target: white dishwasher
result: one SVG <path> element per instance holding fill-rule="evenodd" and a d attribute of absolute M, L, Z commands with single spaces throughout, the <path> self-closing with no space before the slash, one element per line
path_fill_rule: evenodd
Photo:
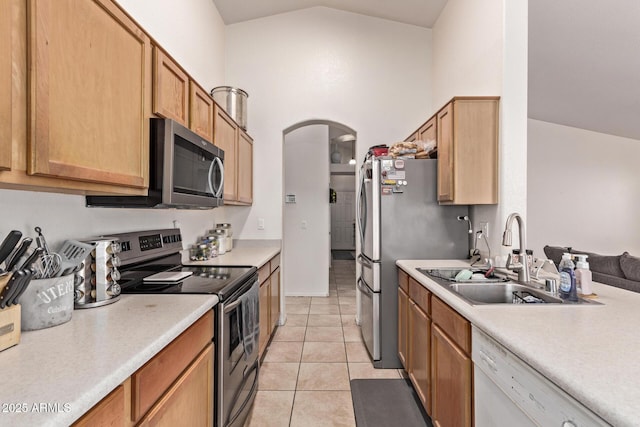
<path fill-rule="evenodd" d="M 474 363 L 474 403 L 475 427 L 528 426 L 561 427 L 604 426 L 609 425 L 594 413 L 552 383 L 497 342 L 475 327 L 472 329 L 472 359 Z"/>

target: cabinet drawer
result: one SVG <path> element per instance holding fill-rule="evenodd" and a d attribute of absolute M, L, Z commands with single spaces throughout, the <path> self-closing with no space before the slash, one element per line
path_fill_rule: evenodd
<path fill-rule="evenodd" d="M 436 297 L 432 297 L 432 316 L 433 322 L 439 326 L 441 330 L 445 332 L 468 356 L 471 351 L 471 335 L 470 322 L 460 315 L 445 303 Z"/>
<path fill-rule="evenodd" d="M 209 311 L 166 347 L 132 376 L 132 416 L 135 421 L 139 420 L 155 403 L 165 392 L 169 387 L 211 341 L 214 334 L 213 329 L 213 311 Z"/>
<path fill-rule="evenodd" d="M 400 269 L 398 269 L 398 278 L 399 288 L 402 289 L 407 295 L 409 292 L 409 287 L 408 282 L 409 278 L 408 274 L 404 271 Z"/>
<path fill-rule="evenodd" d="M 258 270 L 258 273 L 260 285 L 264 285 L 262 284 L 267 280 L 270 275 L 271 271 L 270 268 L 270 264 L 271 263 L 267 262 Z"/>
<path fill-rule="evenodd" d="M 276 254 L 270 261 L 271 269 L 271 273 L 273 273 L 280 265 L 280 254 Z"/>
<path fill-rule="evenodd" d="M 431 293 L 419 283 L 412 278 L 410 276 L 408 280 L 409 288 L 409 296 L 426 314 L 431 315 L 430 298 Z"/>

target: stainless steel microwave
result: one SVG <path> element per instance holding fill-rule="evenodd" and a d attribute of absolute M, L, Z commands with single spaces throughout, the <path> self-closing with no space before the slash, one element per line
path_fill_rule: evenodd
<path fill-rule="evenodd" d="M 189 129 L 170 119 L 152 118 L 150 122 L 150 170 L 149 190 L 147 196 L 86 196 L 86 206 L 133 208 L 165 208 L 208 209 L 221 206 L 223 202 L 224 168 L 224 152 Z"/>

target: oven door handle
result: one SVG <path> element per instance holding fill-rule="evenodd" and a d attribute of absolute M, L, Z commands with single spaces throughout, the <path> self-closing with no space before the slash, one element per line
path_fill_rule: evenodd
<path fill-rule="evenodd" d="M 242 299 L 239 299 L 224 308 L 224 313 L 226 314 L 230 312 L 235 309 L 238 305 L 242 303 Z"/>

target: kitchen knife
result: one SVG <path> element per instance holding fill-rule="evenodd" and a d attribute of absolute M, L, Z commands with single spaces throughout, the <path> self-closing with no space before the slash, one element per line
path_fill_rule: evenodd
<path fill-rule="evenodd" d="M 41 258 L 40 257 L 44 252 L 44 248 L 40 247 L 38 247 L 34 249 L 34 250 L 25 261 L 19 268 L 21 270 L 29 269 L 37 259 Z"/>
<path fill-rule="evenodd" d="M 7 303 L 10 305 L 14 305 L 19 303 L 19 298 L 25 291 L 30 283 L 30 282 L 33 277 L 34 273 L 34 269 L 27 269 L 25 270 L 19 270 L 25 272 L 24 277 L 20 281 L 20 282 L 17 286 L 16 294 L 13 296 L 12 300 Z"/>
<path fill-rule="evenodd" d="M 9 259 L 6 264 L 6 269 L 11 270 L 15 267 L 17 263 L 26 252 L 34 239 L 27 237 L 22 240 L 22 241 L 18 247 L 14 252 Z"/>
<path fill-rule="evenodd" d="M 19 270 L 14 272 L 0 295 L 0 309 L 3 309 L 7 307 L 9 301 L 11 301 L 16 293 L 18 283 L 21 281 L 25 274 L 23 270 Z"/>
<path fill-rule="evenodd" d="M 13 250 L 19 241 L 22 236 L 22 232 L 15 230 L 11 230 L 0 246 L 0 263 L 2 263 L 9 255 Z"/>

